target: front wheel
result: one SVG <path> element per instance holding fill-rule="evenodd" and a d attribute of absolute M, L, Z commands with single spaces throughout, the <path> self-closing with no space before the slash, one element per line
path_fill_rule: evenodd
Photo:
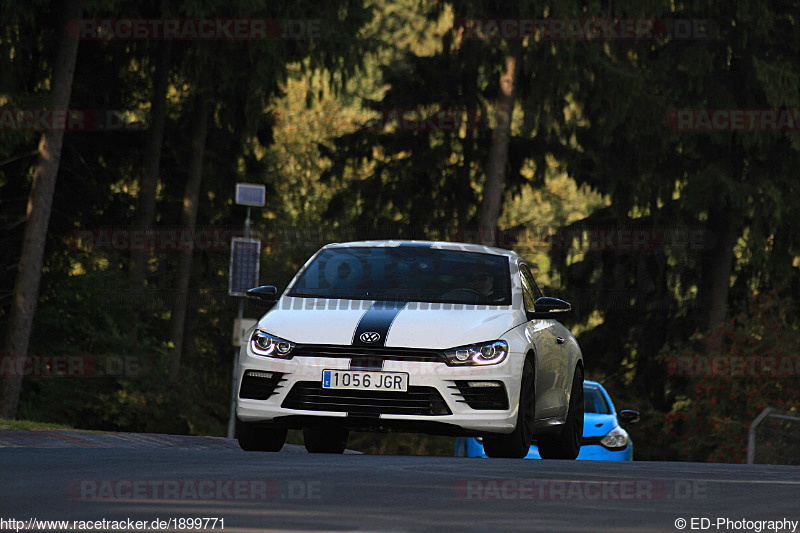
<path fill-rule="evenodd" d="M 236 431 L 237 439 L 241 448 L 246 451 L 256 451 L 279 452 L 282 448 L 285 442 L 287 435 L 287 429 L 270 427 L 240 421 L 237 417 L 236 422 Z"/>
<path fill-rule="evenodd" d="M 583 433 L 584 413 L 583 372 L 578 366 L 574 374 L 567 419 L 563 429 L 558 435 L 542 435 L 538 437 L 538 446 L 541 457 L 545 459 L 576 459 L 580 451 L 580 445 Z"/>
<path fill-rule="evenodd" d="M 533 437 L 535 418 L 535 394 L 534 371 L 530 360 L 526 358 L 523 368 L 517 423 L 513 432 L 506 435 L 484 436 L 484 450 L 487 456 L 499 458 L 524 458 L 528 453 Z"/>

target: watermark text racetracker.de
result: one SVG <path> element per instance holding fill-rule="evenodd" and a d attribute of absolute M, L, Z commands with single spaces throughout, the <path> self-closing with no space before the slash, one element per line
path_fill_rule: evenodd
<path fill-rule="evenodd" d="M 722 531 L 745 531 L 758 533 L 765 532 L 790 532 L 794 533 L 800 523 L 800 520 L 792 520 L 784 518 L 773 520 L 752 520 L 744 518 L 714 517 L 680 517 L 674 520 L 674 525 L 677 530 Z"/>
<path fill-rule="evenodd" d="M 800 377 L 800 355 L 704 355 L 698 354 L 671 356 L 665 361 L 668 375 L 678 377 L 713 377 L 717 376 L 766 378 L 791 377 Z"/>
<path fill-rule="evenodd" d="M 86 18 L 71 20 L 67 28 L 69 34 L 73 39 L 86 40 L 262 40 L 289 39 L 319 39 L 325 35 L 327 25 L 320 19 L 280 19 L 258 18 L 157 18 L 153 19 L 133 18 Z"/>
<path fill-rule="evenodd" d="M 715 37 L 719 29 L 715 21 L 708 19 L 661 19 L 627 18 L 496 18 L 479 19 L 458 19 L 455 26 L 463 28 L 462 38 L 483 40 L 500 39 L 510 40 L 527 38 L 539 41 L 616 40 L 659 40 L 663 39 L 680 40 L 703 40 Z"/>
<path fill-rule="evenodd" d="M 250 237 L 262 240 L 266 245 L 286 248 L 315 250 L 327 243 L 366 240 L 444 240 L 471 243 L 491 241 L 502 247 L 516 246 L 525 251 L 554 251 L 584 253 L 589 251 L 630 253 L 650 253 L 665 250 L 694 252 L 713 248 L 716 244 L 715 236 L 703 228 L 684 226 L 634 226 L 604 225 L 562 228 L 550 226 L 530 227 L 499 231 L 473 227 L 421 226 L 380 226 L 376 227 L 356 226 L 329 227 L 319 226 L 275 226 L 250 228 Z M 64 236 L 65 245 L 72 250 L 114 252 L 142 250 L 165 252 L 192 250 L 199 251 L 230 251 L 232 239 L 244 236 L 243 226 L 207 225 L 187 226 L 117 226 L 71 229 Z"/>
<path fill-rule="evenodd" d="M 32 377 L 135 377 L 145 375 L 149 366 L 150 358 L 136 355 L 65 355 L 54 355 L 0 356 L 0 377 L 11 377 L 15 376 Z"/>
<path fill-rule="evenodd" d="M 150 122 L 148 114 L 139 110 L 91 109 L 20 109 L 0 108 L 0 131 L 30 132 L 37 131 L 63 131 L 78 132 L 101 131 L 107 132 L 114 131 L 141 131 L 148 128 Z"/>
<path fill-rule="evenodd" d="M 796 109 L 671 109 L 667 113 L 663 121 L 669 130 L 675 131 L 716 132 L 749 131 L 784 131 L 795 132 L 800 131 L 800 110 Z"/>
<path fill-rule="evenodd" d="M 107 227 L 95 229 L 76 229 L 68 231 L 64 236 L 65 243 L 69 249 L 76 250 L 111 252 L 148 250 L 153 251 L 230 251 L 232 238 L 244 236 L 243 228 L 224 226 L 195 226 L 190 228 L 176 227 L 160 227 L 150 226 L 144 227 L 126 226 L 124 227 Z M 251 231 L 251 237 L 255 238 L 262 237 L 257 228 Z"/>
<path fill-rule="evenodd" d="M 707 499 L 707 485 L 702 481 L 622 478 L 600 479 L 568 480 L 509 478 L 507 479 L 467 479 L 457 481 L 453 488 L 456 498 L 463 500 L 488 501 L 497 500 L 533 500 L 537 501 L 628 500 L 638 501 Z"/>
<path fill-rule="evenodd" d="M 317 480 L 291 480 L 283 482 L 275 479 L 187 478 L 171 478 L 169 479 L 84 479 L 72 481 L 68 486 L 67 491 L 70 498 L 77 501 L 207 501 L 231 501 L 314 500 L 321 500 L 321 482 Z"/>

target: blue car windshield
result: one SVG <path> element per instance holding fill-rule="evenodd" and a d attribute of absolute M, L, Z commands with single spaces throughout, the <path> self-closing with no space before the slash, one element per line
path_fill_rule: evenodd
<path fill-rule="evenodd" d="M 584 388 L 584 413 L 608 414 L 612 413 L 604 396 L 597 387 L 587 387 Z"/>
<path fill-rule="evenodd" d="M 386 247 L 348 247 L 323 249 L 313 260 L 290 288 L 288 296 L 361 300 L 502 305 L 511 305 L 509 262 L 506 256 L 456 250 L 434 249 L 428 246 L 400 246 Z"/>

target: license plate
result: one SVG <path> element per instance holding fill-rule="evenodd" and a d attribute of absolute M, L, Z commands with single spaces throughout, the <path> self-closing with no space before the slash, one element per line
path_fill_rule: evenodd
<path fill-rule="evenodd" d="M 368 371 L 336 370 L 327 370 L 323 370 L 322 381 L 322 388 L 329 389 L 371 390 L 380 391 L 408 392 L 408 373 Z"/>

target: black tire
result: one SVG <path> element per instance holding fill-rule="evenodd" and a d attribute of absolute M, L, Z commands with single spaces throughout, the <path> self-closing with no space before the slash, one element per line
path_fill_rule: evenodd
<path fill-rule="evenodd" d="M 255 451 L 278 452 L 282 449 L 287 437 L 287 428 L 278 428 L 260 425 L 253 423 L 242 422 L 237 417 L 236 424 L 236 433 L 237 439 L 241 448 L 246 451 Z"/>
<path fill-rule="evenodd" d="M 514 430 L 511 434 L 484 436 L 484 450 L 487 456 L 498 458 L 524 458 L 528 453 L 533 438 L 535 418 L 535 387 L 533 366 L 530 360 L 526 359 L 523 366 L 523 370 L 517 422 Z"/>
<path fill-rule="evenodd" d="M 342 454 L 346 448 L 349 435 L 349 430 L 342 428 L 313 428 L 303 427 L 304 444 L 306 449 L 309 453 L 319 453 Z"/>
<path fill-rule="evenodd" d="M 583 372 L 578 366 L 575 371 L 572 386 L 571 396 L 567 419 L 564 428 L 559 434 L 551 435 L 542 435 L 537 438 L 540 456 L 545 459 L 576 459 L 580 451 L 580 445 L 583 433 L 584 413 Z"/>

